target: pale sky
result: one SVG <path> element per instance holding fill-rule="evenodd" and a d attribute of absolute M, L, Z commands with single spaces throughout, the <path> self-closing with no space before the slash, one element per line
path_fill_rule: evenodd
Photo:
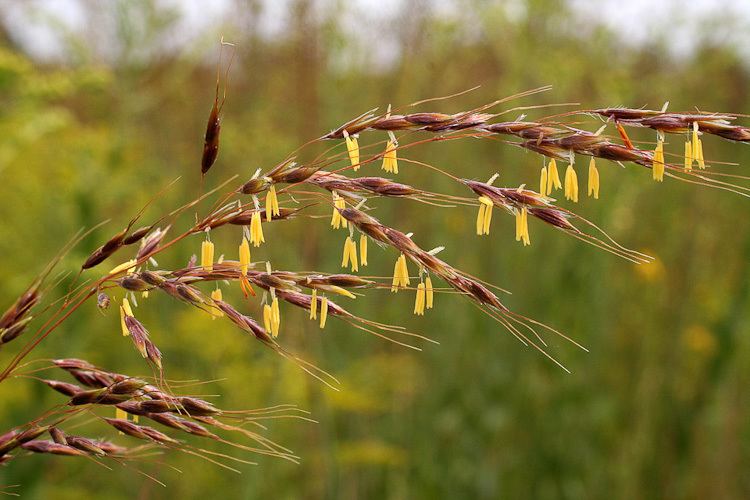
<path fill-rule="evenodd" d="M 697 27 L 710 26 L 710 42 L 734 44 L 750 60 L 750 0 L 729 1 L 721 0 L 570 0 L 571 4 L 583 19 L 590 21 L 592 27 L 600 23 L 608 26 L 622 37 L 623 43 L 641 43 L 656 36 L 669 36 L 669 48 L 677 55 L 688 53 L 701 41 L 694 35 Z M 46 58 L 59 54 L 59 42 L 48 25 L 52 18 L 74 32 L 80 29 L 84 18 L 82 9 L 85 3 L 78 0 L 0 0 L 0 7 L 11 22 L 14 35 L 35 55 Z M 233 15 L 230 9 L 234 3 L 230 0 L 162 0 L 162 4 L 175 7 L 183 12 L 182 23 L 176 32 L 192 39 Z M 346 0 L 345 28 L 354 36 L 373 37 L 377 33 L 367 33 L 368 26 L 380 25 L 410 0 Z M 272 36 L 284 28 L 285 13 L 290 0 L 266 0 L 261 27 L 265 35 Z M 449 17 L 460 1 L 434 0 L 431 4 L 432 12 Z M 496 0 L 512 12 L 523 4 L 517 0 Z M 337 4 L 336 0 L 317 0 L 321 9 L 330 8 Z M 380 59 L 390 59 L 388 52 L 395 48 L 384 42 Z"/>

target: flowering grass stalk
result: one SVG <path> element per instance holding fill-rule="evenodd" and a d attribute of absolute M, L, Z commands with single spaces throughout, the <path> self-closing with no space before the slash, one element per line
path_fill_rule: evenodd
<path fill-rule="evenodd" d="M 67 401 L 0 436 L 0 463 L 34 453 L 128 462 L 162 451 L 182 451 L 235 471 L 228 463 L 248 461 L 196 447 L 184 437 L 217 441 L 244 451 L 297 461 L 296 454 L 242 425 L 268 418 L 309 418 L 292 404 L 245 411 L 227 411 L 194 396 L 178 394 L 165 374 L 169 363 L 157 346 L 160 332 L 151 332 L 138 318 L 138 300 L 174 300 L 204 313 L 215 320 L 226 321 L 334 390 L 339 380 L 284 347 L 286 308 L 303 309 L 317 328 L 325 329 L 329 316 L 395 344 L 419 350 L 424 342 L 438 343 L 436 339 L 356 315 L 345 304 L 366 295 L 385 291 L 414 293 L 413 315 L 424 316 L 449 294 L 463 295 L 513 336 L 567 371 L 544 338 L 554 334 L 585 350 L 584 346 L 554 328 L 510 310 L 497 294 L 505 291 L 438 258 L 443 246 L 426 250 L 409 234 L 374 217 L 376 199 L 412 200 L 436 209 L 476 210 L 475 235 L 491 238 L 494 208 L 515 218 L 515 241 L 529 247 L 536 220 L 634 264 L 648 263 L 651 257 L 620 245 L 594 223 L 559 203 L 578 204 L 584 193 L 595 200 L 607 190 L 600 185 L 600 170 L 607 161 L 649 168 L 655 181 L 663 182 L 665 177 L 748 196 L 747 177 L 720 172 L 718 163 L 704 159 L 702 135 L 750 143 L 750 129 L 733 124 L 735 114 L 678 113 L 620 108 L 576 111 L 531 120 L 495 121 L 498 116 L 515 109 L 491 113 L 500 104 L 549 89 L 543 87 L 502 99 L 476 109 L 450 114 L 435 112 L 368 111 L 306 145 L 267 171 L 257 170 L 243 183 L 225 191 L 234 178 L 143 227 L 133 229 L 144 213 L 145 207 L 120 230 L 87 256 L 63 301 L 45 303 L 45 283 L 58 256 L 0 318 L 0 348 L 18 339 L 33 326 L 37 310 L 46 318 L 0 374 L 2 384 L 20 378 L 35 380 L 66 397 Z M 42 341 L 86 303 L 94 300 L 102 311 L 109 309 L 114 292 L 124 296 L 117 304 L 120 331 L 152 369 L 151 377 L 133 377 L 100 368 L 82 359 L 62 358 L 33 369 L 24 361 Z M 530 172 L 529 185 L 540 183 L 538 192 L 522 186 L 497 186 L 497 173 L 484 182 L 454 175 L 455 166 L 434 166 L 405 156 L 409 151 L 438 141 L 469 139 L 490 140 L 542 155 L 542 172 Z M 262 226 L 298 218 L 313 220 L 330 216 L 331 231 L 343 231 L 341 265 L 348 273 L 275 269 L 270 262 L 251 259 L 257 247 L 279 243 L 266 238 Z M 436 193 L 379 175 L 359 176 L 358 171 L 380 167 L 388 176 L 408 177 L 410 168 L 423 168 L 452 179 L 459 193 Z M 65 427 L 78 418 L 93 416 L 100 424 L 134 440 L 139 445 L 127 447 L 71 433 Z M 210 114 L 201 164 L 201 184 L 218 159 L 221 112 L 217 84 L 216 98 Z M 194 257 L 180 269 L 166 269 L 155 258 L 192 237 L 201 238 Z M 638 149 L 628 135 L 625 127 L 649 128 L 657 132 L 656 147 Z M 394 262 L 393 276 L 357 276 L 375 259 Z M 333 140 L 335 145 L 316 157 L 298 163 L 308 145 Z M 234 231 L 237 241 L 229 248 L 218 248 L 210 236 L 215 231 Z M 684 154 L 668 153 L 667 134 L 685 135 Z M 606 122 L 595 131 L 583 130 L 579 122 L 565 122 L 579 115 Z M 585 192 L 581 192 L 577 157 L 589 156 Z M 252 306 L 230 302 L 222 291 L 237 287 Z M 195 223 L 178 235 L 169 232 L 181 216 L 195 217 Z M 53 369 L 65 374 L 77 383 L 40 376 Z M 206 200 L 214 200 L 204 216 L 194 214 Z M 225 432 L 251 440 L 251 445 L 223 437 Z M 99 277 L 78 283 L 83 273 L 99 272 Z M 364 143 L 366 135 L 382 134 L 374 143 Z M 82 235 L 77 235 L 61 254 L 80 242 Z M 110 263 L 119 252 L 128 255 L 117 264 Z M 555 192 L 562 191 L 566 200 L 558 203 Z M 386 257 L 370 250 L 391 249 Z M 561 180 L 559 162 L 567 163 Z M 172 436 L 149 425 L 158 424 Z"/>

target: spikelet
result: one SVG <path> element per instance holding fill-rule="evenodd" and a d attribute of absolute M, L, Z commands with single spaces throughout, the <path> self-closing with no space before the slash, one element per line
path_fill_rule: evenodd
<path fill-rule="evenodd" d="M 592 157 L 589 163 L 588 178 L 588 197 L 593 195 L 594 199 L 599 199 L 600 180 L 599 176 L 599 172 L 596 166 L 595 159 L 596 158 Z"/>
<path fill-rule="evenodd" d="M 242 241 L 238 248 L 240 269 L 242 276 L 247 276 L 247 273 L 251 259 L 250 247 L 247 240 L 243 235 Z"/>
<path fill-rule="evenodd" d="M 351 137 L 345 129 L 343 132 L 350 161 L 354 171 L 359 170 L 360 166 L 359 146 L 356 137 Z"/>
<path fill-rule="evenodd" d="M 214 251 L 214 244 L 210 241 L 206 240 L 202 242 L 201 249 L 201 266 L 204 270 L 209 271 L 213 271 Z"/>
<path fill-rule="evenodd" d="M 653 153 L 652 169 L 652 173 L 653 179 L 659 182 L 663 182 L 665 168 L 663 148 L 663 142 L 660 138 L 657 142 L 657 145 Z"/>
<path fill-rule="evenodd" d="M 259 210 L 255 210 L 251 218 L 250 231 L 250 241 L 255 247 L 259 247 L 265 241 L 263 233 L 261 219 Z"/>
<path fill-rule="evenodd" d="M 571 163 L 566 169 L 565 178 L 565 198 L 572 201 L 576 203 L 578 202 L 578 195 L 579 191 L 577 175 Z"/>
<path fill-rule="evenodd" d="M 220 288 L 216 288 L 216 289 L 212 291 L 210 296 L 212 300 L 217 301 L 222 301 L 223 299 L 222 291 Z M 224 316 L 224 314 L 217 306 L 213 306 L 210 311 L 213 319 Z"/>

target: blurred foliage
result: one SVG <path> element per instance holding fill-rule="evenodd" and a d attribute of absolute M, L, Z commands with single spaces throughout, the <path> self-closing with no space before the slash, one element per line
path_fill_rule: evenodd
<path fill-rule="evenodd" d="M 428 333 L 442 344 L 409 353 L 335 321 L 322 333 L 300 312 L 285 307 L 281 342 L 342 379 L 342 392 L 333 392 L 229 326 L 159 296 L 146 300 L 137 313 L 162 349 L 170 378 L 216 381 L 193 389 L 227 408 L 250 408 L 293 402 L 311 411 L 318 424 L 289 420 L 269 421 L 269 436 L 305 458 L 300 466 L 262 457 L 238 476 L 190 456 L 173 453 L 163 458 L 183 474 L 152 460 L 137 466 L 169 484 L 167 491 L 130 468 L 105 469 L 91 461 L 33 456 L 0 468 L 0 485 L 20 484 L 24 498 L 269 498 L 747 498 L 750 494 L 750 328 L 747 321 L 750 281 L 750 204 L 739 196 L 673 182 L 653 183 L 647 171 L 632 165 L 601 164 L 602 200 L 574 207 L 625 244 L 657 255 L 654 265 L 636 267 L 533 223 L 531 248 L 512 242 L 513 218 L 497 215 L 491 237 L 472 238 L 474 211 L 464 208 L 440 209 L 398 200 L 376 201 L 378 218 L 408 232 L 425 248 L 446 245 L 445 260 L 515 293 L 505 299 L 511 308 L 565 331 L 591 349 L 587 354 L 553 340 L 552 349 L 574 372 L 569 376 L 518 343 L 498 325 L 456 296 L 437 296 L 436 309 L 418 321 L 410 316 L 412 296 L 373 292 L 351 306 L 357 314 Z M 198 195 L 198 166 L 205 122 L 213 94 L 218 32 L 236 43 L 219 158 L 207 181 L 212 186 L 237 173 L 242 178 L 276 163 L 299 145 L 368 109 L 445 95 L 481 84 L 480 90 L 426 107 L 452 113 L 530 88 L 552 84 L 554 91 L 507 106 L 581 101 L 583 107 L 660 105 L 668 98 L 672 110 L 698 109 L 750 113 L 748 67 L 732 46 L 706 44 L 682 59 L 671 56 L 668 37 L 625 46 L 615 32 L 581 22 L 563 0 L 529 0 L 510 10 L 501 2 L 457 0 L 451 16 L 436 15 L 429 2 L 404 2 L 384 24 L 371 24 L 361 38 L 350 38 L 345 18 L 369 19 L 341 2 L 290 2 L 281 34 L 264 37 L 258 29 L 264 4 L 252 0 L 234 1 L 230 18 L 173 49 L 163 50 L 180 20 L 179 10 L 162 2 L 86 2 L 91 21 L 87 33 L 63 33 L 65 61 L 36 61 L 8 35 L 0 49 L 0 263 L 0 304 L 9 304 L 78 229 L 111 219 L 67 256 L 61 268 L 71 270 L 173 178 L 182 179 L 154 201 L 144 216 L 151 219 Z M 91 303 L 45 341 L 35 357 L 79 357 L 125 373 L 146 373 L 142 360 L 118 332 L 116 310 L 101 316 Z M 485 179 L 497 170 L 502 185 L 536 184 L 541 158 L 495 141 L 464 140 L 411 149 L 408 156 L 466 176 Z M 267 226 L 267 244 L 253 253 L 255 259 L 271 258 L 277 269 L 336 271 L 341 243 L 323 221 L 297 220 Z M 0 429 L 24 422 L 62 399 L 31 379 L 0 384 Z M 434 191 L 467 195 L 458 185 L 404 162 L 398 180 Z M 705 148 L 710 159 L 750 165 L 747 146 L 707 137 Z M 200 247 L 196 237 L 159 261 L 168 268 L 183 263 Z M 228 228 L 213 235 L 219 253 L 232 253 L 241 234 Z M 371 255 L 371 274 L 389 275 L 395 254 L 379 251 Z M 393 47 L 392 61 L 378 61 L 367 33 Z M 0 354 L 6 363 L 21 345 L 19 340 Z M 375 133 L 362 135 L 361 146 L 384 139 Z M 568 109 L 529 110 L 531 118 Z M 648 131 L 635 135 L 638 140 L 654 141 Z M 670 148 L 678 152 L 681 139 L 673 136 Z"/>

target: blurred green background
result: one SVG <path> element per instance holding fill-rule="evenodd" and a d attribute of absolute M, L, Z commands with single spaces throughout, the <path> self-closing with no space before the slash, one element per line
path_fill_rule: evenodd
<path fill-rule="evenodd" d="M 424 318 L 412 317 L 413 295 L 375 291 L 347 306 L 360 315 L 427 333 L 442 344 L 415 352 L 393 346 L 333 320 L 323 333 L 302 312 L 283 307 L 282 342 L 341 379 L 342 391 L 334 393 L 227 324 L 155 295 L 136 311 L 160 347 L 171 379 L 222 380 L 192 389 L 224 408 L 252 408 L 291 402 L 309 410 L 319 424 L 290 420 L 270 421 L 268 436 L 303 456 L 302 465 L 244 455 L 259 462 L 236 475 L 188 455 L 172 453 L 162 458 L 182 473 L 150 460 L 139 466 L 169 485 L 166 490 L 131 469 L 112 464 L 112 471 L 86 460 L 33 455 L 0 468 L 0 485 L 16 485 L 24 498 L 431 498 L 747 498 L 750 494 L 750 327 L 748 323 L 750 276 L 750 201 L 732 194 L 674 182 L 654 183 L 646 169 L 601 162 L 602 194 L 598 203 L 586 198 L 574 209 L 608 230 L 621 243 L 658 256 L 654 265 L 636 267 L 532 221 L 530 248 L 513 241 L 513 218 L 496 212 L 491 237 L 473 237 L 475 209 L 430 207 L 405 200 L 376 200 L 376 217 L 408 233 L 426 249 L 445 244 L 444 260 L 514 292 L 503 298 L 512 309 L 563 330 L 592 350 L 586 354 L 551 338 L 551 351 L 574 372 L 570 376 L 518 342 L 464 299 L 443 294 Z M 27 1 L 0 1 L 0 305 L 10 304 L 77 229 L 113 219 L 70 253 L 62 268 L 75 269 L 88 253 L 124 224 L 153 194 L 179 175 L 183 178 L 145 213 L 150 220 L 197 195 L 202 136 L 212 99 L 220 35 L 236 44 L 218 161 L 207 180 L 210 187 L 235 174 L 247 179 L 258 167 L 270 168 L 298 146 L 368 109 L 446 95 L 481 84 L 479 91 L 422 108 L 455 113 L 526 89 L 552 84 L 553 91 L 506 106 L 574 102 L 588 108 L 622 105 L 710 110 L 749 113 L 748 9 L 723 2 L 628 3 L 543 0 L 497 2 L 474 0 L 360 2 L 228 0 L 216 3 L 163 1 Z M 34 357 L 81 357 L 106 368 L 132 374 L 150 373 L 127 339 L 120 336 L 115 308 L 103 317 L 91 303 L 52 335 Z M 408 149 L 407 156 L 482 181 L 498 171 L 501 185 L 536 184 L 541 158 L 495 141 L 461 140 Z M 254 260 L 271 258 L 276 269 L 338 271 L 343 233 L 333 234 L 326 220 L 304 219 L 265 225 L 267 244 L 253 252 Z M 64 399 L 35 381 L 20 379 L 0 384 L 0 430 L 24 422 Z M 402 163 L 398 181 L 459 196 L 470 193 L 428 170 Z M 741 172 L 750 161 L 747 147 L 706 137 L 707 158 L 741 164 L 726 169 Z M 163 267 L 180 266 L 200 247 L 197 236 L 158 260 Z M 390 275 L 396 253 L 372 248 L 368 273 Z M 233 254 L 241 234 L 237 227 L 214 233 L 218 253 Z M 86 434 L 137 444 L 96 424 Z M 21 348 L 22 338 L 0 351 L 3 365 Z M 361 146 L 385 139 L 382 133 L 362 135 Z M 667 149 L 681 153 L 682 137 L 671 136 Z M 653 132 L 635 133 L 634 138 L 653 142 Z M 324 149 L 314 145 L 301 160 Z M 556 111 L 536 110 L 531 119 Z M 257 315 L 257 302 L 243 308 Z M 239 303 L 235 289 L 224 294 Z"/>

